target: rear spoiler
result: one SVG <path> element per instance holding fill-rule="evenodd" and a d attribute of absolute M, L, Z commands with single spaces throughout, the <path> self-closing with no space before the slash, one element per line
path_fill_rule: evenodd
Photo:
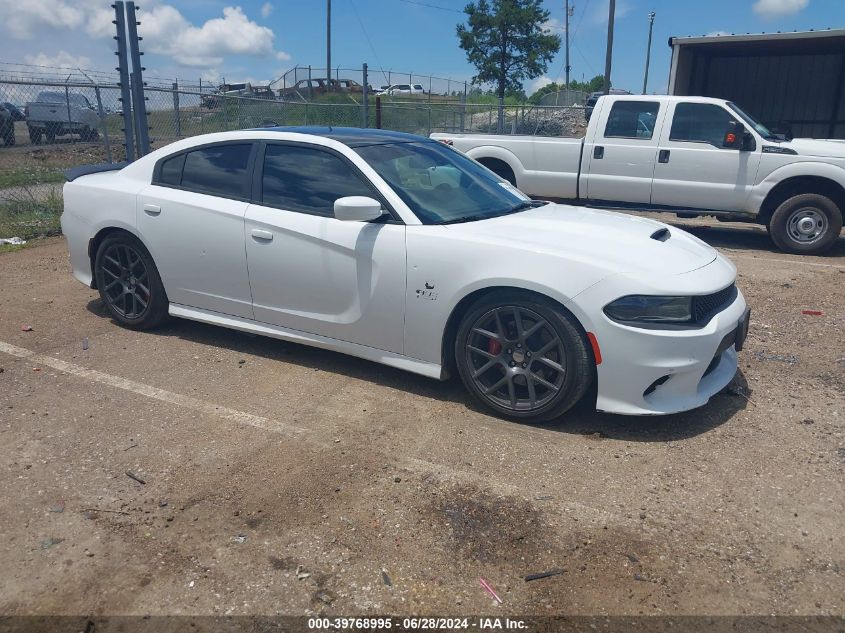
<path fill-rule="evenodd" d="M 93 174 L 121 170 L 129 164 L 129 162 L 121 162 L 119 163 L 106 163 L 94 165 L 86 165 L 70 168 L 64 171 L 65 178 L 69 183 L 80 177 Z"/>

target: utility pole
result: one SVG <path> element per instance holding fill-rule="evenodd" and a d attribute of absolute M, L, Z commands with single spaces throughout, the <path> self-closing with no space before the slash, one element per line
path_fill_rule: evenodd
<path fill-rule="evenodd" d="M 326 17 L 326 65 L 327 73 L 326 71 L 327 85 L 331 89 L 331 9 L 331 0 L 327 0 Z"/>
<path fill-rule="evenodd" d="M 646 60 L 642 94 L 647 94 L 647 87 L 650 59 L 650 55 L 652 40 L 653 25 L 656 14 L 653 10 L 648 14 L 649 26 L 648 39 Z"/>
<path fill-rule="evenodd" d="M 569 25 L 570 11 L 569 0 L 565 0 L 565 66 L 566 88 L 569 89 L 570 77 L 570 34 Z M 572 9 L 574 12 L 574 7 Z"/>
<path fill-rule="evenodd" d="M 604 79 L 604 94 L 609 94 L 611 78 L 612 54 L 615 13 L 615 0 L 610 0 L 609 5 L 608 30 L 607 40 L 606 59 Z"/>

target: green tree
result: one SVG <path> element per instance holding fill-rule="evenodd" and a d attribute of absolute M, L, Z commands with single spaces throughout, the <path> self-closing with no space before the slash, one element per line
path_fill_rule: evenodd
<path fill-rule="evenodd" d="M 499 103 L 499 132 L 503 129 L 503 110 L 505 94 L 522 91 L 522 81 L 535 78 L 546 72 L 549 63 L 560 49 L 561 37 L 543 29 L 541 25 L 549 19 L 550 13 L 542 7 L 542 0 L 477 0 L 466 5 L 467 24 L 456 25 L 461 48 L 466 51 L 468 61 L 476 67 L 477 73 L 472 82 L 478 84 L 494 84 Z"/>

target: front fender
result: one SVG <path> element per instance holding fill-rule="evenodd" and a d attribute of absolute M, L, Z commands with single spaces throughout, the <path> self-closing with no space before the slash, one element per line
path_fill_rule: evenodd
<path fill-rule="evenodd" d="M 791 178 L 809 176 L 829 179 L 845 188 L 845 169 L 836 165 L 818 160 L 803 160 L 778 167 L 765 176 L 754 188 L 749 198 L 749 210 L 758 215 L 766 198 L 779 183 Z"/>

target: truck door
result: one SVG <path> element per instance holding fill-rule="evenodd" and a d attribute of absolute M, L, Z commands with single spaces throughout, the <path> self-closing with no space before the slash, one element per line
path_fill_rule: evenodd
<path fill-rule="evenodd" d="M 583 172 L 587 174 L 587 196 L 588 200 L 650 204 L 652 182 L 658 147 L 658 134 L 655 129 L 660 127 L 667 106 L 658 101 L 640 100 L 614 100 L 608 105 L 605 97 L 599 100 L 600 111 L 593 113 L 593 118 L 597 117 L 593 138 L 588 138 L 584 146 Z"/>
<path fill-rule="evenodd" d="M 652 203 L 680 208 L 731 211 L 743 211 L 755 181 L 761 158 L 762 144 L 756 141 L 746 146 L 724 147 L 726 135 L 738 123 L 742 123 L 740 117 L 720 104 L 679 101 L 670 105 L 667 121 L 662 130 L 652 192 Z"/>

